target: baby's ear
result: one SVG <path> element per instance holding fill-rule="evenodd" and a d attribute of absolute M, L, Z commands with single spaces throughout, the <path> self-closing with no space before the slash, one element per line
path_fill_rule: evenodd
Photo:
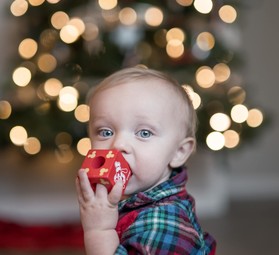
<path fill-rule="evenodd" d="M 195 142 L 193 138 L 189 137 L 184 139 L 180 142 L 180 143 L 170 163 L 170 167 L 172 168 L 176 168 L 182 166 L 187 160 L 193 151 L 194 149 Z"/>

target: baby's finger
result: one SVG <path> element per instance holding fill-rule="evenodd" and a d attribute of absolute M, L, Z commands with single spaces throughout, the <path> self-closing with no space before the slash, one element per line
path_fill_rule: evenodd
<path fill-rule="evenodd" d="M 122 194 L 123 187 L 123 183 L 121 179 L 119 179 L 114 186 L 108 196 L 108 201 L 114 206 L 118 204 L 121 198 Z"/>
<path fill-rule="evenodd" d="M 82 194 L 80 186 L 80 182 L 78 177 L 76 177 L 75 186 L 76 184 L 76 189 L 79 201 L 81 201 L 80 198 L 84 198 L 82 196 Z"/>
<path fill-rule="evenodd" d="M 82 196 L 84 200 L 84 201 L 88 201 L 94 197 L 94 192 L 91 186 L 88 178 L 86 172 L 82 169 L 80 169 L 78 173 L 79 184 L 77 190 Z"/>
<path fill-rule="evenodd" d="M 103 199 L 107 197 L 108 191 L 107 193 L 107 188 L 102 184 L 98 184 L 100 183 L 96 184 L 96 189 L 95 194 L 97 199 L 98 198 Z"/>

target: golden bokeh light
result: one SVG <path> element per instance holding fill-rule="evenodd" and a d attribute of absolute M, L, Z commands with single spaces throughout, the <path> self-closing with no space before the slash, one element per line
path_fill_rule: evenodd
<path fill-rule="evenodd" d="M 60 2 L 62 0 L 46 0 L 48 3 L 52 4 L 56 4 Z"/>
<path fill-rule="evenodd" d="M 186 92 L 190 98 L 192 102 L 193 106 L 195 110 L 198 109 L 201 104 L 201 98 L 193 89 L 190 85 L 182 85 L 183 88 Z"/>
<path fill-rule="evenodd" d="M 3 100 L 1 101 L 0 102 L 0 119 L 8 119 L 10 116 L 12 112 L 12 109 L 11 104 L 7 101 Z"/>
<path fill-rule="evenodd" d="M 233 106 L 231 110 L 231 117 L 234 122 L 238 123 L 242 123 L 246 121 L 248 117 L 248 110 L 246 106 L 241 104 L 240 104 Z"/>
<path fill-rule="evenodd" d="M 237 104 L 241 104 L 245 101 L 246 97 L 246 93 L 244 89 L 242 87 L 238 86 L 233 86 L 235 87 L 230 88 L 228 92 L 228 98 L 231 103 L 236 105 Z"/>
<path fill-rule="evenodd" d="M 192 5 L 193 1 L 194 0 L 176 0 L 177 3 L 182 6 L 188 6 Z"/>
<path fill-rule="evenodd" d="M 119 15 L 119 19 L 121 23 L 128 26 L 128 25 L 132 25 L 135 24 L 135 23 L 137 19 L 137 15 L 136 11 L 133 8 L 127 7 L 120 10 Z"/>
<path fill-rule="evenodd" d="M 238 133 L 236 131 L 232 130 L 228 130 L 223 133 L 225 140 L 225 144 L 223 145 L 227 148 L 234 148 L 238 145 L 240 141 L 240 137 Z"/>
<path fill-rule="evenodd" d="M 27 140 L 28 137 L 27 132 L 25 128 L 21 126 L 14 126 L 10 131 L 9 136 L 12 143 L 18 146 L 21 146 L 25 144 Z"/>
<path fill-rule="evenodd" d="M 89 109 L 88 105 L 82 104 L 78 106 L 75 110 L 74 114 L 76 119 L 80 122 L 85 122 L 89 121 Z"/>
<path fill-rule="evenodd" d="M 57 65 L 57 61 L 56 59 L 53 55 L 46 53 L 39 56 L 37 64 L 38 64 L 38 67 L 42 72 L 46 73 L 50 73 L 55 70 L 55 69 Z"/>
<path fill-rule="evenodd" d="M 195 0 L 194 2 L 194 6 L 197 11 L 203 14 L 209 14 L 207 13 L 211 12 L 213 5 L 212 0 Z"/>
<path fill-rule="evenodd" d="M 31 155 L 34 155 L 40 152 L 41 148 L 41 144 L 39 140 L 35 137 L 28 137 L 26 141 L 23 146 L 24 146 L 24 148 L 25 152 Z"/>
<path fill-rule="evenodd" d="M 38 6 L 42 5 L 45 1 L 46 0 L 29 0 L 27 1 L 31 4 L 30 5 L 34 6 Z"/>
<path fill-rule="evenodd" d="M 53 27 L 59 30 L 63 27 L 69 22 L 69 18 L 68 14 L 62 11 L 58 11 L 54 13 L 51 17 L 51 23 Z"/>
<path fill-rule="evenodd" d="M 71 18 L 68 23 L 68 25 L 72 25 L 72 26 L 76 27 L 77 31 L 78 29 L 78 34 L 80 35 L 84 33 L 85 29 L 85 25 L 82 19 L 81 19 L 77 17 L 73 18 Z"/>
<path fill-rule="evenodd" d="M 10 9 L 11 13 L 15 16 L 18 17 L 23 15 L 27 12 L 28 8 L 28 2 L 25 0 L 14 0 L 11 4 Z"/>
<path fill-rule="evenodd" d="M 13 73 L 12 78 L 14 82 L 17 86 L 24 87 L 28 85 L 31 80 L 32 76 L 31 71 L 25 67 L 19 67 L 15 69 Z"/>
<path fill-rule="evenodd" d="M 68 112 L 72 111 L 77 107 L 78 101 L 78 92 L 75 88 L 70 86 L 66 86 L 61 89 L 59 93 L 58 103 L 58 107 L 63 111 Z"/>
<path fill-rule="evenodd" d="M 226 81 L 230 78 L 231 73 L 230 69 L 228 65 L 224 63 L 218 63 L 213 67 L 213 71 L 215 75 L 216 82 L 218 83 L 222 83 Z"/>
<path fill-rule="evenodd" d="M 215 113 L 215 114 L 211 116 L 209 122 L 211 127 L 216 131 L 223 131 L 227 130 L 230 126 L 231 124 L 231 120 L 229 116 L 223 113 Z"/>
<path fill-rule="evenodd" d="M 89 149 L 90 151 L 91 147 L 91 142 L 89 138 L 87 137 L 80 139 L 77 144 L 77 150 L 81 155 L 86 156 Z"/>
<path fill-rule="evenodd" d="M 172 58 L 178 58 L 182 56 L 184 52 L 184 47 L 183 43 L 179 40 L 175 39 L 168 41 L 166 48 L 166 51 L 169 57 L 170 56 Z"/>
<path fill-rule="evenodd" d="M 234 7 L 233 7 L 229 5 L 226 5 L 222 6 L 219 10 L 219 15 L 222 21 L 224 21 L 226 23 L 232 23 L 236 20 L 237 16 L 237 12 Z"/>
<path fill-rule="evenodd" d="M 166 50 L 167 54 L 172 58 L 177 58 L 181 57 L 184 53 L 184 47 L 183 43 L 185 39 L 185 34 L 183 30 L 179 28 L 176 27 L 171 29 L 166 33 L 166 42 L 167 40 Z"/>
<path fill-rule="evenodd" d="M 248 113 L 247 124 L 249 126 L 253 128 L 257 127 L 261 125 L 263 121 L 263 114 L 259 109 L 253 108 L 255 109 L 250 109 Z"/>
<path fill-rule="evenodd" d="M 47 80 L 44 84 L 44 90 L 46 94 L 52 97 L 56 97 L 58 96 L 60 91 L 63 87 L 63 85 L 60 80 L 59 80 L 55 78 L 51 78 Z"/>
<path fill-rule="evenodd" d="M 210 67 L 206 66 L 201 66 L 196 72 L 196 80 L 199 86 L 203 88 L 209 88 L 213 86 L 215 82 L 215 75 L 213 71 Z"/>
<path fill-rule="evenodd" d="M 206 141 L 207 146 L 212 150 L 216 151 L 220 150 L 224 147 L 225 143 L 225 139 L 223 134 L 219 132 L 215 131 L 213 132 L 212 132 L 207 136 Z"/>
<path fill-rule="evenodd" d="M 79 31 L 77 27 L 73 25 L 65 25 L 60 31 L 60 37 L 62 41 L 68 44 L 74 43 L 79 37 L 80 36 Z"/>
<path fill-rule="evenodd" d="M 147 9 L 145 13 L 145 21 L 149 26 L 156 27 L 160 25 L 163 21 L 163 14 L 162 10 L 156 7 L 151 7 Z"/>
<path fill-rule="evenodd" d="M 106 10 L 110 10 L 116 7 L 118 3 L 118 1 L 116 0 L 98 0 L 98 3 L 101 8 L 101 9 Z"/>
<path fill-rule="evenodd" d="M 196 41 L 199 48 L 204 51 L 208 51 L 212 49 L 214 47 L 215 43 L 215 39 L 213 35 L 211 33 L 207 32 L 203 32 L 199 34 Z"/>
<path fill-rule="evenodd" d="M 201 99 L 200 95 L 195 92 L 193 92 L 192 101 L 193 106 L 195 110 L 199 108 L 201 104 Z"/>
<path fill-rule="evenodd" d="M 184 31 L 181 29 L 176 27 L 174 28 L 173 28 L 167 31 L 166 35 L 166 39 L 168 43 L 169 42 L 172 40 L 177 40 L 181 42 L 184 42 L 185 40 L 185 36 L 186 38 Z"/>
<path fill-rule="evenodd" d="M 38 45 L 36 41 L 30 38 L 26 38 L 19 44 L 18 51 L 21 57 L 25 59 L 29 59 L 33 57 L 36 53 L 38 48 Z"/>

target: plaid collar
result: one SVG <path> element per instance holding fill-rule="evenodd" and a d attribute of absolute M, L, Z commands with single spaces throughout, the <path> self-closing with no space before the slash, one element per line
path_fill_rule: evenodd
<path fill-rule="evenodd" d="M 122 200 L 119 204 L 119 210 L 123 210 L 125 208 L 133 208 L 133 209 L 140 206 L 150 204 L 148 203 L 153 203 L 162 199 L 182 192 L 186 194 L 186 189 L 185 187 L 187 179 L 187 172 L 186 168 L 176 168 L 178 169 L 174 169 L 169 179 L 150 190 L 138 193 L 133 195 L 127 199 L 126 200 Z"/>

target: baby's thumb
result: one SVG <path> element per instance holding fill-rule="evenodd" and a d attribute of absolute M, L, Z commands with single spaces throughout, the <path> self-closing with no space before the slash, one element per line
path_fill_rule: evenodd
<path fill-rule="evenodd" d="M 118 204 L 121 198 L 122 194 L 123 187 L 123 183 L 121 179 L 119 179 L 115 184 L 108 196 L 108 199 L 111 204 L 115 206 L 116 205 Z"/>

